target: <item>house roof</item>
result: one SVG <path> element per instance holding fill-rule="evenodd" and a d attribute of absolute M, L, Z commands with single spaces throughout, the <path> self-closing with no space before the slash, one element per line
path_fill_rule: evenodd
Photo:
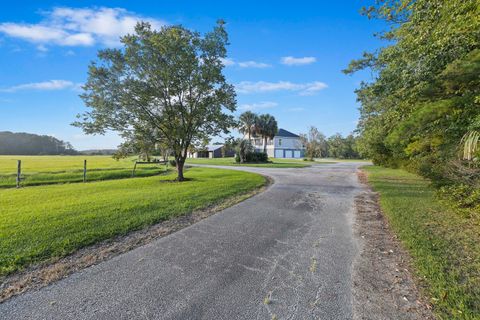
<path fill-rule="evenodd" d="M 281 137 L 286 137 L 299 138 L 299 136 L 295 134 L 284 129 L 279 129 L 278 134 L 277 132 L 276 136 Z"/>
<path fill-rule="evenodd" d="M 204 148 L 207 149 L 204 151 L 214 151 L 223 147 L 223 145 L 208 145 Z"/>

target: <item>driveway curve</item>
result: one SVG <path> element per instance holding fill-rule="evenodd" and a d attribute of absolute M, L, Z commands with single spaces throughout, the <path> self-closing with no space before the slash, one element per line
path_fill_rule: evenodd
<path fill-rule="evenodd" d="M 286 169 L 243 167 L 225 167 L 264 174 L 274 178 L 274 183 L 266 191 L 177 232 L 82 271 L 42 289 L 14 297 L 0 305 L 0 319 L 352 319 L 352 266 L 360 245 L 353 232 L 354 199 L 364 188 L 358 181 L 356 172 L 361 163 L 316 164 L 311 167 Z"/>

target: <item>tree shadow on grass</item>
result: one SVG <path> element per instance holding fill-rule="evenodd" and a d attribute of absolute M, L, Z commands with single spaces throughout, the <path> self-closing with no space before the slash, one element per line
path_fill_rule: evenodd
<path fill-rule="evenodd" d="M 159 183 L 179 183 L 188 182 L 197 181 L 200 179 L 194 178 L 189 178 L 185 177 L 184 180 L 180 181 L 176 178 L 165 180 L 160 180 Z"/>

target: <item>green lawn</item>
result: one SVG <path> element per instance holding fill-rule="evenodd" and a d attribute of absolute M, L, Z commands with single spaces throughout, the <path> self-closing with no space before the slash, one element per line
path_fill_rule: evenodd
<path fill-rule="evenodd" d="M 117 161 L 110 156 L 0 156 L 0 188 L 13 187 L 16 185 L 16 180 L 17 160 L 22 160 L 22 185 L 26 186 L 83 181 L 83 160 L 87 159 L 87 181 L 105 180 L 127 178 L 131 177 L 132 171 L 134 165 L 135 157 L 123 159 Z M 139 165 L 136 171 L 136 176 L 150 176 L 165 173 L 165 165 Z"/>
<path fill-rule="evenodd" d="M 85 184 L 81 183 L 41 186 L 18 189 L 0 189 L 0 277 L 19 270 L 29 265 L 67 255 L 82 247 L 153 224 L 163 220 L 215 204 L 225 198 L 249 191 L 265 184 L 265 177 L 255 174 L 231 170 L 204 168 L 191 168 L 186 171 L 185 176 L 191 180 L 180 183 L 171 181 L 176 177 L 174 172 L 161 176 L 93 182 Z"/>
<path fill-rule="evenodd" d="M 429 186 L 429 182 L 417 176 L 401 170 L 389 169 L 373 166 L 367 166 L 368 179 L 373 188 L 381 194 L 381 205 L 394 231 L 399 237 L 412 256 L 417 275 L 431 300 L 439 319 L 480 319 L 480 221 L 473 214 L 470 218 L 456 212 L 446 203 L 442 200 L 437 199 L 435 190 Z"/>
<path fill-rule="evenodd" d="M 310 166 L 313 162 L 304 161 L 301 159 L 279 159 L 271 158 L 269 163 L 248 163 L 244 164 L 236 163 L 233 157 L 229 157 L 227 158 L 211 158 L 213 159 L 205 158 L 188 158 L 186 161 L 187 164 L 200 164 L 211 165 L 234 166 L 243 166 L 258 167 L 281 168 L 300 168 Z"/>

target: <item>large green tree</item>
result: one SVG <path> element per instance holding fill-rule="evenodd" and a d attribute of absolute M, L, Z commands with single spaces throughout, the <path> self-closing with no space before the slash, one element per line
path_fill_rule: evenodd
<path fill-rule="evenodd" d="M 361 104 L 361 116 L 358 128 L 360 135 L 359 147 L 363 154 L 373 159 L 375 163 L 396 166 L 401 165 L 416 171 L 440 183 L 448 183 L 447 174 L 450 163 L 458 158 L 458 149 L 463 136 L 476 128 L 480 114 L 479 83 L 479 65 L 478 52 L 480 41 L 480 2 L 476 0 L 377 0 L 376 5 L 362 10 L 368 17 L 386 19 L 389 29 L 379 35 L 390 43 L 375 52 L 365 53 L 361 59 L 353 61 L 344 72 L 350 73 L 364 69 L 370 69 L 374 76 L 371 82 L 363 83 L 357 91 L 357 96 Z"/>
<path fill-rule="evenodd" d="M 91 64 L 88 71 L 88 79 L 83 88 L 85 92 L 80 96 L 90 110 L 80 116 L 75 125 L 80 127 L 88 134 L 104 134 L 108 129 L 124 134 L 138 127 L 155 129 L 159 142 L 165 143 L 172 152 L 176 162 L 179 182 L 184 180 L 183 169 L 188 149 L 210 136 L 228 132 L 234 124 L 233 116 L 224 112 L 224 110 L 233 112 L 236 108 L 236 104 L 234 87 L 227 83 L 222 71 L 223 67 L 222 58 L 226 58 L 226 49 L 228 38 L 223 21 L 219 21 L 214 30 L 203 35 L 180 26 L 172 26 L 164 27 L 160 30 L 153 30 L 149 24 L 143 22 L 136 25 L 135 33 L 120 38 L 124 48 L 100 50 L 98 54 L 99 61 Z"/>

